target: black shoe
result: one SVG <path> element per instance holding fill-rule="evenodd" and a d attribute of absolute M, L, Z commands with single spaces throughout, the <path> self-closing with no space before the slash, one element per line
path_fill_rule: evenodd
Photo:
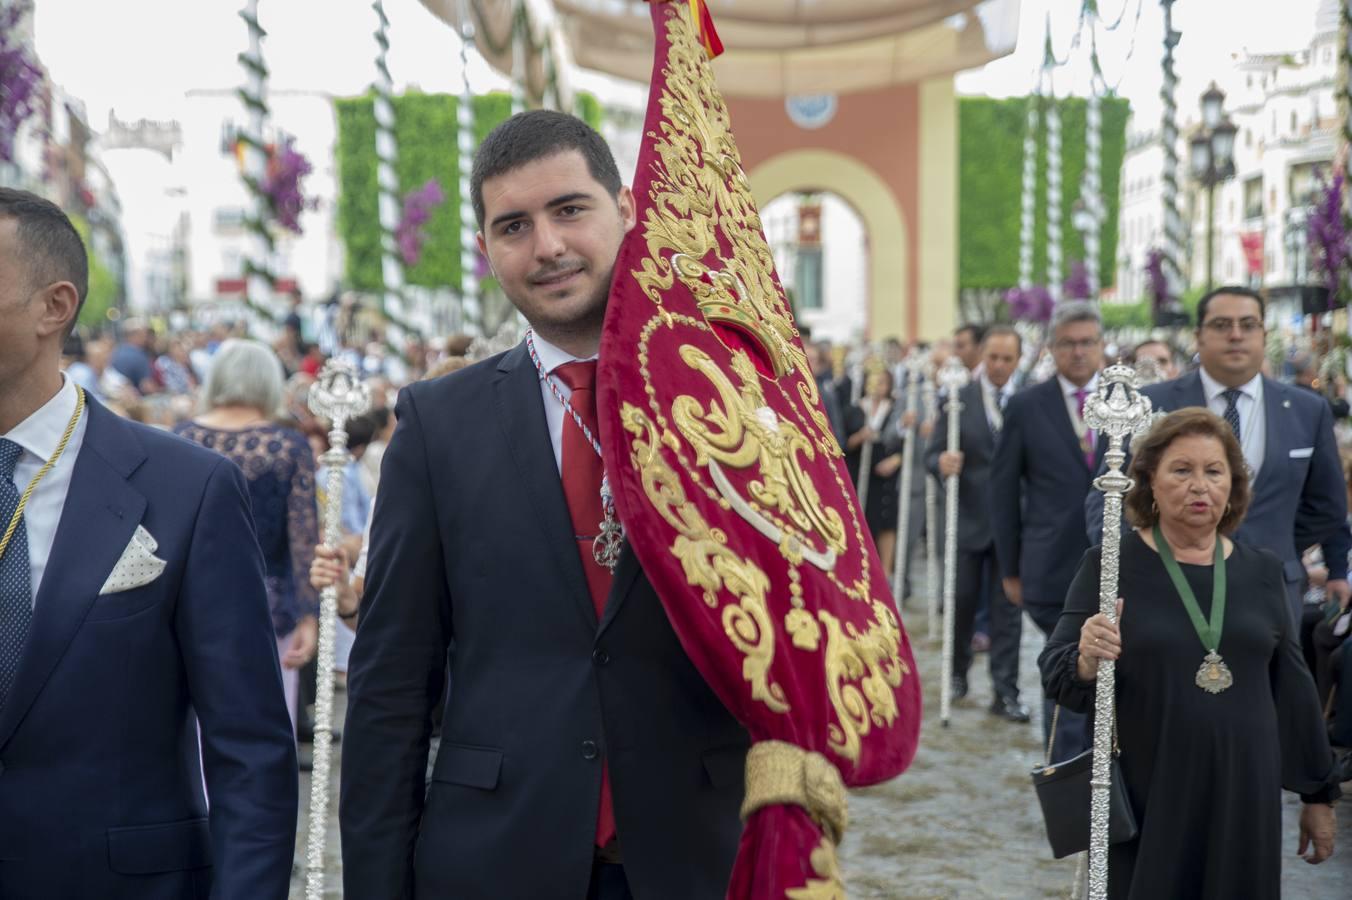
<path fill-rule="evenodd" d="M 993 701 L 989 710 L 992 714 L 1012 722 L 1023 723 L 1029 722 L 1031 718 L 1029 708 L 1010 697 L 998 697 Z"/>
<path fill-rule="evenodd" d="M 962 676 L 953 676 L 951 683 L 950 699 L 955 701 L 960 700 L 966 697 L 968 693 L 968 686 L 967 679 Z"/>

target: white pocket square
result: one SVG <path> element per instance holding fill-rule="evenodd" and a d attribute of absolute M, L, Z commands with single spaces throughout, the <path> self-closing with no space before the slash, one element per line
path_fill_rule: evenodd
<path fill-rule="evenodd" d="M 1314 447 L 1304 447 L 1290 450 L 1289 455 L 1290 458 L 1308 458 L 1312 456 Z"/>
<path fill-rule="evenodd" d="M 158 578 L 166 566 L 166 561 L 154 556 L 159 544 L 143 526 L 139 525 L 100 591 L 100 596 L 126 591 L 146 585 Z"/>

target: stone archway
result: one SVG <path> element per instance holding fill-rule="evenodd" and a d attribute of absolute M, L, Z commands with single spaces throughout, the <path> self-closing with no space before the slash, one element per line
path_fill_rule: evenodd
<path fill-rule="evenodd" d="M 887 185 L 871 169 L 852 158 L 831 150 L 803 149 L 783 153 L 766 160 L 748 174 L 754 197 L 760 206 L 783 194 L 795 191 L 818 191 L 834 193 L 846 201 L 862 219 L 867 233 L 869 269 L 867 283 L 866 335 L 873 339 L 889 336 L 911 335 L 913 331 L 907 311 L 908 242 L 904 215 Z"/>

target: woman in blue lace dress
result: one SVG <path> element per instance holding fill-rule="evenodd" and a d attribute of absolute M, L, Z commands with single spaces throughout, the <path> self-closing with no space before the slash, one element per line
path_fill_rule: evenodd
<path fill-rule="evenodd" d="M 256 341 L 230 340 L 222 344 L 212 360 L 202 395 L 202 414 L 174 429 L 183 437 L 222 454 L 240 466 L 248 481 L 257 536 L 264 559 L 267 588 L 288 706 L 295 729 L 300 669 L 313 657 L 317 641 L 318 594 L 310 585 L 308 575 L 315 547 L 319 541 L 314 457 L 307 439 L 297 431 L 271 421 L 281 404 L 284 384 L 282 366 L 272 350 Z"/>

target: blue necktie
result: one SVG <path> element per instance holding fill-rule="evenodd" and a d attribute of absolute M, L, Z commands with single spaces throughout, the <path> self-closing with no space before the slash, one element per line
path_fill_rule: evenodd
<path fill-rule="evenodd" d="M 1222 393 L 1227 405 L 1223 415 L 1224 420 L 1231 426 L 1237 441 L 1241 441 L 1240 418 L 1236 403 L 1243 392 L 1238 389 L 1227 389 Z"/>
<path fill-rule="evenodd" d="M 0 710 L 5 705 L 22 657 L 32 618 L 31 572 L 26 527 L 21 516 L 7 548 L 0 560 Z M 0 438 L 0 537 L 19 505 L 20 493 L 13 481 L 14 469 L 24 450 L 11 440 Z"/>

